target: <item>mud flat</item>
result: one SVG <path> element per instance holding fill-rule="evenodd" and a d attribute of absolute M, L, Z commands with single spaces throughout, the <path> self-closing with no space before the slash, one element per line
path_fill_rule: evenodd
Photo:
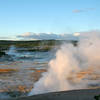
<path fill-rule="evenodd" d="M 37 81 L 39 80 L 42 75 L 42 73 L 47 71 L 45 67 L 44 69 L 42 66 L 46 66 L 46 64 L 40 63 L 41 64 L 34 62 L 36 63 L 32 62 L 14 62 L 10 63 L 0 63 L 0 94 L 6 94 L 10 93 L 12 98 L 13 93 L 15 96 L 16 92 L 14 91 L 17 91 L 17 94 L 23 94 L 29 92 L 30 92 L 33 87 L 33 84 Z M 15 98 L 17 96 L 16 94 Z M 1 99 L 1 95 L 0 97 Z"/>
<path fill-rule="evenodd" d="M 30 96 L 29 97 L 25 97 L 10 99 L 12 98 L 8 99 L 2 99 L 5 100 L 96 100 L 95 97 L 96 96 L 100 95 L 100 89 L 85 89 L 81 90 L 74 90 L 68 91 L 56 92 L 43 94 Z"/>

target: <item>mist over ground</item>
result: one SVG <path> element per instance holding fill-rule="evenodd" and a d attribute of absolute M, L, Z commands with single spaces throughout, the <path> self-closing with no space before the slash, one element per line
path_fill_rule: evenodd
<path fill-rule="evenodd" d="M 42 78 L 37 82 L 35 83 L 34 87 L 30 93 L 29 95 L 40 94 L 49 92 L 62 91 L 69 90 L 80 89 L 84 89 L 88 88 L 89 84 L 95 84 L 98 82 L 87 78 L 91 77 L 91 74 L 87 73 L 88 74 L 84 75 L 86 77 L 78 78 L 77 74 L 82 71 L 84 70 L 86 71 L 90 70 L 91 71 L 90 73 L 94 72 L 95 73 L 99 73 L 98 69 L 100 68 L 100 56 L 98 55 L 100 51 L 100 34 L 92 32 L 93 33 L 86 33 L 82 34 L 79 38 L 78 44 L 79 45 L 75 46 L 71 44 L 63 44 L 60 48 L 56 53 L 54 58 L 50 61 L 48 65 L 49 67 L 47 72 L 43 74 Z M 68 79 L 71 78 L 71 80 Z"/>

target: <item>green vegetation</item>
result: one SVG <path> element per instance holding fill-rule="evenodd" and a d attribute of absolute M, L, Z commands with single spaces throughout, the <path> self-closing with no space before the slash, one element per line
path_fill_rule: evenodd
<path fill-rule="evenodd" d="M 7 54 L 4 53 L 6 52 L 0 51 L 0 52 L 0 57 Z"/>
<path fill-rule="evenodd" d="M 20 50 L 24 51 L 22 50 L 35 51 L 46 51 L 51 50 L 51 49 L 60 45 L 65 42 L 69 43 L 70 42 L 75 45 L 77 44 L 77 41 L 73 41 L 59 40 L 44 40 L 30 41 L 11 41 L 1 40 L 0 43 L 0 49 L 1 51 L 6 50 L 8 50 L 11 45 L 13 45 L 18 48 L 23 48 L 19 50 L 22 51 Z"/>
<path fill-rule="evenodd" d="M 94 96 L 95 100 L 100 100 L 100 95 L 96 95 L 98 96 Z"/>

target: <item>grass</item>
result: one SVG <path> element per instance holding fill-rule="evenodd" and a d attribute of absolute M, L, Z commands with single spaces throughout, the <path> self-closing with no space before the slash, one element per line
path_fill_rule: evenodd
<path fill-rule="evenodd" d="M 98 96 L 94 96 L 94 99 L 96 100 L 100 100 L 100 95 L 96 95 Z"/>
<path fill-rule="evenodd" d="M 28 48 L 30 50 L 39 50 L 43 51 L 43 50 L 47 51 L 50 50 L 55 46 L 61 45 L 62 43 L 67 42 L 67 43 L 70 42 L 75 45 L 77 44 L 77 41 L 73 41 L 61 40 L 44 40 L 30 41 L 12 41 L 0 40 L 0 50 L 8 50 L 11 45 L 13 45 L 18 48 Z"/>

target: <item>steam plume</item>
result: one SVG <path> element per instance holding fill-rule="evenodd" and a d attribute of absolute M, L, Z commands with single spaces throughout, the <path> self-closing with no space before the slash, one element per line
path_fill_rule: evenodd
<path fill-rule="evenodd" d="M 47 72 L 43 74 L 42 78 L 37 82 L 35 83 L 34 87 L 30 93 L 28 94 L 30 95 L 39 94 L 49 92 L 59 91 L 70 90 L 74 89 L 87 88 L 89 84 L 93 82 L 94 80 L 90 81 L 86 78 L 85 80 L 82 78 L 79 79 L 77 76 L 77 73 L 81 72 L 83 70 L 93 69 L 94 67 L 95 71 L 97 71 L 96 68 L 100 67 L 100 36 L 99 34 L 91 33 L 93 34 L 88 33 L 83 35 L 81 35 L 79 39 L 78 45 L 76 46 L 71 45 L 73 44 L 63 44 L 60 49 L 60 50 L 57 51 L 55 58 L 50 61 L 48 65 L 49 67 Z"/>

